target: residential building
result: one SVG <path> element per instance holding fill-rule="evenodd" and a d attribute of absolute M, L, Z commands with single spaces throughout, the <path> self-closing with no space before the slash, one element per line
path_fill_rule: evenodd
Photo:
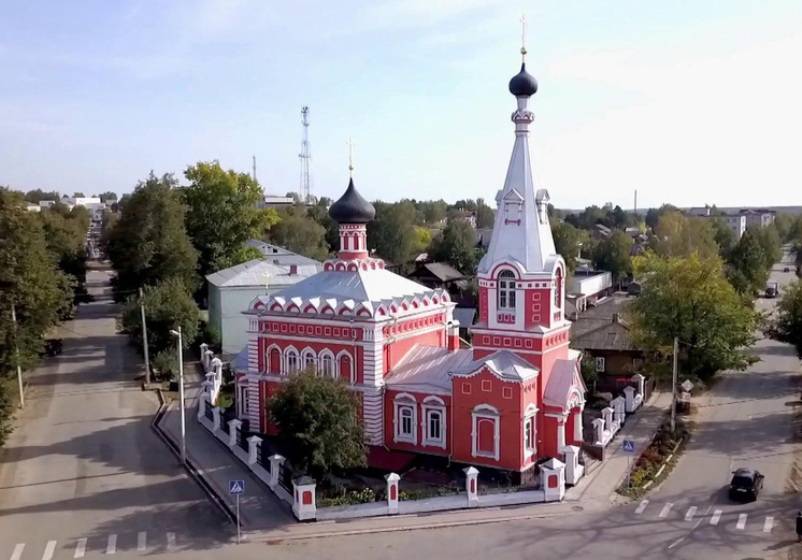
<path fill-rule="evenodd" d="M 612 273 L 605 271 L 598 271 L 588 267 L 578 268 L 575 271 L 573 275 L 569 277 L 567 285 L 567 293 L 572 301 L 577 311 L 581 312 L 589 305 L 594 303 L 600 299 L 609 295 L 613 292 Z"/>
<path fill-rule="evenodd" d="M 371 465 L 381 467 L 418 454 L 446 457 L 452 461 L 508 471 L 522 478 L 533 475 L 537 461 L 547 457 L 563 457 L 566 445 L 581 444 L 585 388 L 579 370 L 579 352 L 568 349 L 570 324 L 564 316 L 566 262 L 556 253 L 547 214 L 548 192 L 533 185 L 528 139 L 533 114 L 527 106 L 538 85 L 523 65 L 508 85 L 518 104 L 512 115 L 516 136 L 503 188 L 496 197 L 498 207 L 491 242 L 477 270 L 479 297 L 478 318 L 472 329 L 473 347 L 461 349 L 452 301 L 446 289 L 425 286 L 387 271 L 383 261 L 368 254 L 366 224 L 372 220 L 376 210 L 358 194 L 352 178 L 343 196 L 330 207 L 330 216 L 339 224 L 340 244 L 338 255 L 324 263 L 324 270 L 281 291 L 256 297 L 248 309 L 248 345 L 235 361 L 237 413 L 255 429 L 271 434 L 277 433 L 266 413 L 267 401 L 293 373 L 312 366 L 319 374 L 343 379 L 357 396 Z"/>
<path fill-rule="evenodd" d="M 322 269 L 322 263 L 288 252 L 290 254 L 267 259 L 256 259 L 207 275 L 209 328 L 220 337 L 222 351 L 223 355 L 233 355 L 240 351 L 248 340 L 248 319 L 243 313 L 254 298 L 281 290 L 313 275 Z M 296 257 L 302 259 L 309 262 L 297 262 Z"/>

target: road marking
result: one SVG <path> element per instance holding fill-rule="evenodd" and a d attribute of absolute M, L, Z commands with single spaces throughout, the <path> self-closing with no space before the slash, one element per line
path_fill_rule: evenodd
<path fill-rule="evenodd" d="M 168 551 L 172 551 L 176 549 L 176 536 L 174 532 L 168 532 L 166 533 L 167 545 L 167 549 Z"/>
<path fill-rule="evenodd" d="M 635 511 L 635 514 L 639 515 L 643 513 L 643 512 L 649 504 L 649 500 L 642 500 L 639 505 Z"/>
<path fill-rule="evenodd" d="M 660 518 L 664 518 L 668 515 L 670 511 L 673 506 L 673 503 L 669 502 L 664 505 L 658 516 Z"/>
<path fill-rule="evenodd" d="M 710 524 L 716 526 L 714 525 L 718 525 L 722 512 L 722 510 L 718 509 L 716 509 L 710 519 Z"/>
<path fill-rule="evenodd" d="M 771 532 L 773 528 L 774 520 L 773 516 L 767 516 L 765 519 L 763 528 L 763 532 L 765 533 L 769 533 Z"/>
<path fill-rule="evenodd" d="M 74 556 L 75 559 L 83 558 L 85 555 L 87 542 L 88 538 L 82 538 L 77 540 Z"/>
<path fill-rule="evenodd" d="M 147 545 L 147 533 L 144 531 L 139 531 L 137 539 L 137 551 L 142 552 L 146 551 Z"/>
<path fill-rule="evenodd" d="M 58 541 L 52 540 L 47 542 L 42 558 L 42 560 L 51 560 L 54 554 L 55 548 Z"/>
<path fill-rule="evenodd" d="M 741 530 L 745 528 L 747 518 L 747 514 L 745 513 L 741 513 L 740 515 L 739 513 L 738 521 L 736 525 L 736 529 Z"/>
<path fill-rule="evenodd" d="M 117 534 L 110 534 L 107 541 L 106 554 L 111 555 L 116 553 L 117 538 Z"/>
<path fill-rule="evenodd" d="M 695 514 L 697 510 L 697 506 L 691 506 L 687 511 L 684 517 L 685 521 L 692 521 Z"/>
<path fill-rule="evenodd" d="M 15 545 L 14 549 L 10 558 L 10 560 L 20 560 L 22 554 L 26 545 L 24 544 L 26 543 L 19 543 Z"/>

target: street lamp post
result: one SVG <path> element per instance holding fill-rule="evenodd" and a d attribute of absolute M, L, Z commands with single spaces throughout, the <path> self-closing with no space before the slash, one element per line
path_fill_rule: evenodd
<path fill-rule="evenodd" d="M 19 402 L 20 408 L 24 408 L 24 386 L 23 382 L 18 343 L 18 330 L 15 305 L 12 301 L 11 308 L 11 316 L 13 325 L 14 335 L 15 361 L 18 385 L 19 393 Z"/>
<path fill-rule="evenodd" d="M 186 451 L 186 432 L 185 409 L 184 381 L 183 368 L 183 363 L 182 330 L 180 325 L 177 330 L 171 330 L 170 333 L 177 338 L 177 351 L 179 367 L 179 390 L 180 422 L 181 444 L 181 460 L 182 464 L 186 464 L 187 460 Z"/>

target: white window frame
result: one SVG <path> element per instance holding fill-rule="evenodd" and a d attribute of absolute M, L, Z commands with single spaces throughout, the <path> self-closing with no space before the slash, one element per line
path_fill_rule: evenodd
<path fill-rule="evenodd" d="M 335 358 L 331 352 L 325 351 L 320 354 L 318 359 L 319 367 L 319 374 L 324 377 L 329 377 L 335 379 L 337 378 L 337 371 L 336 362 Z M 324 364 L 328 361 L 329 366 L 327 372 Z"/>
<path fill-rule="evenodd" d="M 522 427 L 523 431 L 522 446 L 524 450 L 524 458 L 528 459 L 535 455 L 537 451 L 537 420 L 536 416 L 537 412 L 537 408 L 532 403 L 527 407 L 523 420 Z M 527 442 L 528 436 L 531 441 Z"/>
<path fill-rule="evenodd" d="M 356 383 L 356 371 L 353 357 L 348 351 L 342 350 L 336 355 L 335 360 L 336 364 L 335 366 L 335 370 L 340 377 L 343 373 L 340 367 L 340 363 L 342 356 L 348 356 L 349 371 L 345 372 L 348 376 L 349 381 L 352 385 Z"/>
<path fill-rule="evenodd" d="M 299 369 L 301 371 L 305 371 L 311 364 L 317 375 L 317 356 L 313 350 L 309 348 L 305 348 L 301 354 Z"/>
<path fill-rule="evenodd" d="M 500 455 L 500 414 L 496 408 L 487 404 L 480 404 L 475 407 L 472 412 L 472 457 L 482 457 L 491 458 L 498 462 Z M 478 421 L 487 419 L 494 421 L 494 449 L 492 453 L 479 450 L 479 440 Z"/>
<path fill-rule="evenodd" d="M 497 310 L 500 312 L 514 313 L 516 308 L 517 300 L 517 296 L 515 287 L 517 280 L 513 271 L 506 269 L 499 272 L 497 279 Z M 504 303 L 501 302 L 503 298 Z"/>
<path fill-rule="evenodd" d="M 600 357 L 595 357 L 595 371 L 598 373 L 604 373 L 606 370 L 606 362 L 605 357 L 599 356 Z"/>
<path fill-rule="evenodd" d="M 425 399 L 423 405 L 423 423 L 424 445 L 428 446 L 439 447 L 445 450 L 446 446 L 446 409 L 444 401 L 437 397 L 430 396 Z M 436 438 L 431 435 L 431 418 L 433 414 L 438 414 L 440 419 L 439 436 Z"/>
<path fill-rule="evenodd" d="M 239 416 L 247 416 L 249 412 L 248 400 L 249 394 L 249 387 L 247 384 L 247 380 L 244 380 L 242 384 L 241 382 L 238 387 L 238 394 Z"/>
<path fill-rule="evenodd" d="M 285 349 L 284 358 L 284 365 L 285 375 L 291 375 L 299 371 L 300 359 L 300 355 L 297 350 L 293 347 L 289 347 Z M 295 364 L 291 363 L 291 358 L 293 363 Z"/>
<path fill-rule="evenodd" d="M 414 396 L 404 393 L 395 396 L 394 403 L 394 415 L 393 419 L 394 427 L 394 442 L 407 443 L 417 445 L 417 403 Z M 406 433 L 402 432 L 403 422 L 402 411 L 410 411 L 410 427 L 411 433 Z"/>

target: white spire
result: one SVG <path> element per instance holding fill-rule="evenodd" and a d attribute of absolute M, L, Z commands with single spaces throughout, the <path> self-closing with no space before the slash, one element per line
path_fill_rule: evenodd
<path fill-rule="evenodd" d="M 479 273 L 489 273 L 499 262 L 518 262 L 527 273 L 550 272 L 552 259 L 557 256 L 547 214 L 548 193 L 544 188 L 536 191 L 533 180 L 528 142 L 529 128 L 534 119 L 533 113 L 527 109 L 529 95 L 516 95 L 517 107 L 510 118 L 515 124 L 515 141 L 503 188 L 496 196 L 497 210 L 490 247 L 478 266 Z M 521 74 L 513 78 L 513 81 L 525 77 L 534 81 L 522 68 Z"/>

